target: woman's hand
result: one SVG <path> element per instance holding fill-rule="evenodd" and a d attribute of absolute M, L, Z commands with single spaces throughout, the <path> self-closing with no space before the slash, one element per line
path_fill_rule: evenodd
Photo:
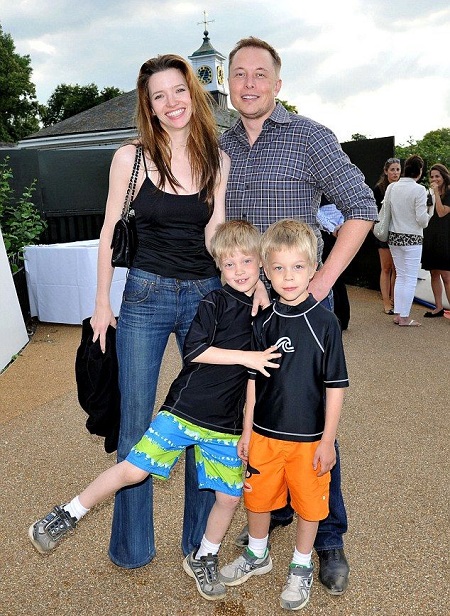
<path fill-rule="evenodd" d="M 437 183 L 435 182 L 431 182 L 430 185 L 430 191 L 432 191 L 435 195 L 438 194 L 439 194 L 439 188 Z"/>
<path fill-rule="evenodd" d="M 103 353 L 105 353 L 106 347 L 106 332 L 109 325 L 116 327 L 117 322 L 110 305 L 103 307 L 96 307 L 93 315 L 91 318 L 90 323 L 93 330 L 93 343 L 99 338 L 100 340 L 100 347 Z"/>

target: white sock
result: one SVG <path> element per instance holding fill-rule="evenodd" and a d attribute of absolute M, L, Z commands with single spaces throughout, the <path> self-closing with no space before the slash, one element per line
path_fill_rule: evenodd
<path fill-rule="evenodd" d="M 78 521 L 88 513 L 89 509 L 86 509 L 81 503 L 77 495 L 71 502 L 63 506 L 63 509 L 69 513 L 73 517 Z"/>
<path fill-rule="evenodd" d="M 301 553 L 295 548 L 292 560 L 291 562 L 296 565 L 309 568 L 311 567 L 311 562 L 312 550 L 310 553 L 306 554 Z"/>
<path fill-rule="evenodd" d="M 262 558 L 265 556 L 268 543 L 268 535 L 262 539 L 258 539 L 253 537 L 249 534 L 248 539 L 249 537 L 248 548 L 257 558 Z"/>
<path fill-rule="evenodd" d="M 199 548 L 195 556 L 196 560 L 203 556 L 207 556 L 209 554 L 216 555 L 218 552 L 221 544 L 215 544 L 211 542 L 203 535 L 201 543 Z"/>

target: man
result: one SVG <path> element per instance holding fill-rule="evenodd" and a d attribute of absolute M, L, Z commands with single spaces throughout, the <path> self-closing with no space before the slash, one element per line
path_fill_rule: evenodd
<path fill-rule="evenodd" d="M 221 136 L 221 146 L 231 159 L 231 168 L 227 185 L 226 202 L 227 218 L 246 218 L 263 232 L 272 223 L 281 218 L 297 218 L 311 225 L 318 239 L 318 262 L 321 263 L 323 242 L 317 220 L 317 213 L 323 192 L 344 215 L 344 221 L 332 252 L 311 280 L 309 290 L 316 300 L 325 302 L 335 281 L 353 259 L 378 214 L 372 191 L 364 182 L 364 177 L 343 152 L 335 136 L 330 130 L 314 121 L 288 112 L 276 99 L 282 84 L 280 77 L 281 60 L 277 52 L 267 42 L 251 37 L 237 42 L 229 57 L 229 86 L 232 105 L 240 114 L 239 122 Z M 319 579 L 332 595 L 341 595 L 348 586 L 349 567 L 343 549 L 343 535 L 347 529 L 347 518 L 340 486 L 340 466 L 339 453 L 336 442 L 336 463 L 331 474 L 330 497 L 330 515 L 320 523 L 315 543 L 320 563 Z M 291 507 L 272 513 L 271 529 L 291 523 L 293 513 Z"/>

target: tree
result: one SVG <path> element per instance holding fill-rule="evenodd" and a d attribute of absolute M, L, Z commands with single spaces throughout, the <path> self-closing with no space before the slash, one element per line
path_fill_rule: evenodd
<path fill-rule="evenodd" d="M 286 101 L 278 99 L 276 99 L 276 101 L 281 103 L 287 110 L 288 111 L 293 113 L 298 114 L 298 111 L 295 105 L 292 105 L 290 104 Z"/>
<path fill-rule="evenodd" d="M 351 140 L 354 141 L 358 141 L 367 140 L 368 138 L 368 137 L 362 134 L 358 133 L 355 133 L 351 135 Z"/>
<path fill-rule="evenodd" d="M 13 178 L 13 173 L 9 163 L 9 156 L 0 165 L 0 225 L 8 258 L 12 272 L 16 272 L 23 263 L 23 249 L 25 245 L 34 244 L 48 225 L 32 201 L 32 194 L 36 188 L 37 179 L 34 179 L 30 186 L 24 188 L 21 196 L 17 198 L 11 185 Z"/>
<path fill-rule="evenodd" d="M 4 33 L 0 24 L 0 141 L 11 143 L 16 142 L 28 135 L 39 130 L 38 113 L 39 108 L 35 93 L 35 86 L 31 81 L 32 70 L 30 64 L 30 59 L 29 55 L 21 56 L 16 53 L 13 38 L 8 34 Z"/>
<path fill-rule="evenodd" d="M 434 164 L 439 163 L 443 164 L 450 169 L 450 128 L 442 128 L 426 133 L 422 140 L 416 141 L 411 138 L 408 140 L 407 145 L 400 145 L 395 148 L 395 154 L 400 158 L 404 159 L 413 154 L 419 154 L 427 163 L 428 167 Z"/>
<path fill-rule="evenodd" d="M 100 92 L 95 84 L 92 83 L 85 86 L 62 84 L 58 85 L 49 99 L 47 105 L 40 106 L 40 112 L 41 120 L 44 126 L 49 126 L 66 119 L 122 94 L 124 92 L 114 87 L 106 87 Z"/>

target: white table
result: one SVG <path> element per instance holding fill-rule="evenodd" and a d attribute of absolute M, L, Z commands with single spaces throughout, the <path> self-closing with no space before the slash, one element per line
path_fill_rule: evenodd
<path fill-rule="evenodd" d="M 431 286 L 431 281 L 430 272 L 422 269 L 420 269 L 418 275 L 417 283 L 415 291 L 415 300 L 423 303 L 428 306 L 435 306 L 435 302 L 434 297 Z M 450 309 L 450 305 L 448 301 L 444 289 L 443 291 L 442 298 L 442 302 L 445 309 Z"/>
<path fill-rule="evenodd" d="M 84 318 L 92 315 L 95 303 L 97 268 L 98 239 L 83 241 L 46 245 L 27 246 L 24 250 L 25 266 L 30 306 L 31 316 L 37 316 L 39 321 L 70 324 L 80 324 Z M 118 315 L 127 272 L 126 268 L 116 268 L 111 287 L 111 305 L 115 315 Z"/>

